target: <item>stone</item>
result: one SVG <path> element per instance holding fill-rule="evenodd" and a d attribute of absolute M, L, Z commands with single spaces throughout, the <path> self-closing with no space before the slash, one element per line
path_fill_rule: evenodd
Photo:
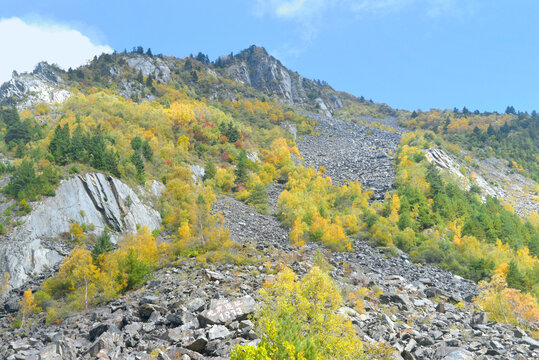
<path fill-rule="evenodd" d="M 15 313 L 19 311 L 20 305 L 18 300 L 14 298 L 7 300 L 4 304 L 4 308 L 6 312 L 11 313 Z"/>
<path fill-rule="evenodd" d="M 531 350 L 535 350 L 539 348 L 539 341 L 536 340 L 528 336 L 524 336 L 521 341 L 529 346 Z"/>
<path fill-rule="evenodd" d="M 513 329 L 513 333 L 516 338 L 522 338 L 527 336 L 526 332 L 520 328 L 518 327 L 517 327 Z"/>
<path fill-rule="evenodd" d="M 441 303 L 438 303 L 436 307 L 436 311 L 440 313 L 444 313 L 446 312 L 444 303 L 443 302 L 439 302 Z"/>
<path fill-rule="evenodd" d="M 202 326 L 205 326 L 209 324 L 223 324 L 229 321 L 242 320 L 246 318 L 246 316 L 254 311 L 255 303 L 254 299 L 250 295 L 234 300 L 221 299 L 219 300 L 212 300 L 208 309 L 202 312 L 199 316 L 199 320 Z"/>
<path fill-rule="evenodd" d="M 473 315 L 471 323 L 475 325 L 483 325 L 488 323 L 488 313 L 484 312 L 479 312 L 481 313 L 476 313 Z"/>
<path fill-rule="evenodd" d="M 417 343 L 422 346 L 430 346 L 434 344 L 434 340 L 431 337 L 427 336 L 421 336 L 417 338 L 416 339 Z"/>
<path fill-rule="evenodd" d="M 150 318 L 154 312 L 166 313 L 166 309 L 158 305 L 155 305 L 146 303 L 139 307 L 139 315 L 140 315 L 142 319 L 146 320 Z"/>
<path fill-rule="evenodd" d="M 175 344 L 176 343 L 181 342 L 179 341 L 183 338 L 182 337 L 183 330 L 179 328 L 171 328 L 166 331 L 165 336 L 164 335 L 165 340 L 169 341 Z"/>
<path fill-rule="evenodd" d="M 208 333 L 208 341 L 224 339 L 228 338 L 231 334 L 229 330 L 224 326 L 220 325 L 214 325 L 209 328 Z"/>
<path fill-rule="evenodd" d="M 109 329 L 109 325 L 105 324 L 99 324 L 90 329 L 89 334 L 89 340 L 92 342 L 97 338 L 103 333 Z"/>
<path fill-rule="evenodd" d="M 410 339 L 405 347 L 405 351 L 409 352 L 409 353 L 413 352 L 413 351 L 416 347 L 417 343 L 414 339 Z"/>
<path fill-rule="evenodd" d="M 206 277 L 211 281 L 223 281 L 225 278 L 222 274 L 214 271 L 206 270 L 205 271 Z"/>
<path fill-rule="evenodd" d="M 194 351 L 201 352 L 205 347 L 208 342 L 207 338 L 203 335 L 198 335 L 192 330 L 187 330 L 182 333 L 179 341 L 181 346 Z"/>
<path fill-rule="evenodd" d="M 206 304 L 206 303 L 203 299 L 199 298 L 195 298 L 188 301 L 185 306 L 188 311 L 193 312 L 197 312 L 201 310 Z"/>
<path fill-rule="evenodd" d="M 399 305 L 404 309 L 402 310 L 408 310 L 412 308 L 412 307 L 411 303 L 407 295 L 401 294 L 393 294 L 385 295 L 387 294 L 384 294 L 380 295 L 380 301 L 384 304 L 395 303 Z"/>

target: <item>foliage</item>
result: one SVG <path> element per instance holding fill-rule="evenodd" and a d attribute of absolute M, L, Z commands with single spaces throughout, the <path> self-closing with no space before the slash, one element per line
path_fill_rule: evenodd
<path fill-rule="evenodd" d="M 160 256 L 155 239 L 147 227 L 142 227 L 136 235 L 128 235 L 121 241 L 117 250 L 104 251 L 94 257 L 98 253 L 87 250 L 84 246 L 76 246 L 65 260 L 57 274 L 43 283 L 43 287 L 46 294 L 54 299 L 55 303 L 50 307 L 48 317 L 49 321 L 72 310 L 85 310 L 92 306 L 111 300 L 117 296 L 142 284 L 159 264 Z M 99 237 L 103 239 L 99 243 L 103 251 L 107 246 L 109 234 L 105 232 Z"/>
<path fill-rule="evenodd" d="M 320 173 L 311 168 L 307 169 L 300 166 L 290 172 L 286 190 L 281 193 L 278 202 L 278 211 L 280 219 L 290 228 L 290 237 L 292 242 L 296 244 L 302 244 L 307 240 L 321 242 L 333 249 L 340 250 L 351 249 L 350 239 L 346 235 L 356 234 L 360 231 L 361 218 L 367 209 L 370 192 L 363 192 L 358 182 L 350 182 L 341 186 L 335 186 L 329 177 L 325 177 Z"/>
<path fill-rule="evenodd" d="M 36 302 L 35 300 L 31 289 L 29 289 L 24 292 L 22 300 L 18 303 L 20 303 L 20 307 L 19 311 L 21 318 L 21 322 L 22 326 L 24 326 L 28 323 L 28 319 L 31 314 L 32 314 L 36 307 Z"/>
<path fill-rule="evenodd" d="M 496 271 L 504 276 L 511 287 L 537 295 L 539 290 L 539 265 L 537 247 L 539 240 L 539 228 L 531 223 L 523 221 L 496 198 L 487 197 L 483 203 L 474 188 L 464 191 L 452 180 L 425 159 L 416 156 L 428 140 L 426 134 L 416 133 L 408 133 L 403 138 L 396 157 L 397 165 L 397 185 L 398 207 L 393 205 L 397 199 L 393 197 L 386 211 L 380 214 L 397 221 L 398 230 L 389 225 L 389 231 L 397 246 L 411 253 L 413 259 L 417 261 L 436 263 L 454 272 L 476 281 L 491 277 Z"/>
<path fill-rule="evenodd" d="M 297 280 L 295 274 L 287 267 L 278 274 L 274 283 L 268 283 L 260 292 L 262 303 L 255 313 L 255 319 L 258 331 L 262 338 L 261 343 L 256 347 L 250 345 L 238 346 L 232 352 L 231 359 L 355 359 L 364 358 L 361 341 L 357 336 L 351 323 L 341 315 L 335 313 L 342 301 L 339 290 L 328 274 L 324 272 L 317 267 L 313 267 L 301 280 Z"/>
<path fill-rule="evenodd" d="M 495 274 L 490 282 L 482 281 L 479 285 L 479 294 L 473 301 L 484 310 L 490 313 L 493 320 L 508 323 L 514 325 L 519 325 L 532 330 L 537 330 L 539 326 L 539 307 L 531 295 L 522 293 L 518 290 L 507 287 L 507 284 L 502 275 Z"/>
<path fill-rule="evenodd" d="M 45 168 L 41 174 L 37 175 L 34 167 L 34 163 L 30 160 L 23 160 L 21 164 L 15 170 L 8 184 L 4 189 L 4 192 L 21 200 L 37 200 L 40 195 L 55 195 L 54 188 L 59 182 L 59 178 L 58 171 L 50 165 Z"/>
<path fill-rule="evenodd" d="M 457 111 L 434 109 L 428 112 L 422 112 L 408 119 L 403 119 L 403 125 L 413 129 L 429 129 L 453 143 L 474 151 L 479 158 L 494 156 L 508 160 L 510 164 L 516 164 L 516 170 L 522 172 L 526 169 L 527 174 L 536 181 L 539 181 L 539 141 L 539 115 L 535 112 L 531 114 L 509 111 L 504 114 Z"/>
<path fill-rule="evenodd" d="M 94 261 L 98 259 L 101 254 L 105 254 L 113 250 L 113 245 L 110 239 L 111 239 L 110 231 L 106 226 L 104 230 L 102 233 L 97 239 L 96 243 L 92 251 L 92 256 L 94 260 Z"/>

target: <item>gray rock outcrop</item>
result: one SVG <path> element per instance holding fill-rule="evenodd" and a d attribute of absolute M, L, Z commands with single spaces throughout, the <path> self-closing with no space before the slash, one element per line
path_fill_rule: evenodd
<path fill-rule="evenodd" d="M 281 62 L 268 54 L 264 48 L 253 45 L 235 56 L 225 68 L 225 76 L 243 84 L 251 86 L 259 91 L 277 96 L 282 102 L 307 108 L 317 109 L 326 116 L 331 116 L 337 110 L 343 107 L 343 101 L 338 93 L 326 84 L 307 79 L 283 66 Z"/>
<path fill-rule="evenodd" d="M 0 104 L 8 103 L 11 101 L 16 101 L 18 110 L 26 109 L 41 103 L 56 104 L 60 104 L 67 100 L 71 95 L 70 91 L 66 89 L 65 83 L 61 77 L 56 74 L 55 69 L 45 62 L 40 62 L 36 67 L 32 73 L 25 73 L 19 74 L 14 72 L 11 80 L 3 84 L 0 88 Z"/>
<path fill-rule="evenodd" d="M 74 177 L 61 183 L 57 189 L 54 197 L 46 198 L 35 205 L 33 211 L 22 219 L 23 223 L 15 231 L 0 242 L 0 273 L 6 272 L 10 273 L 10 286 L 15 287 L 20 286 L 31 276 L 54 266 L 62 260 L 64 254 L 56 241 L 47 241 L 58 238 L 61 234 L 69 232 L 71 223 L 74 221 L 80 224 L 91 224 L 95 227 L 90 232 L 100 234 L 106 226 L 116 233 L 123 232 L 135 233 L 138 225 L 142 226 L 146 225 L 152 230 L 159 228 L 161 223 L 160 214 L 149 206 L 142 203 L 138 196 L 129 186 L 114 178 L 101 173 L 90 173 Z"/>

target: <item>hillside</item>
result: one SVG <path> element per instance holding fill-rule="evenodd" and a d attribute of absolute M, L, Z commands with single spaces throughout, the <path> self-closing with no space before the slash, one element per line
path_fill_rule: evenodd
<path fill-rule="evenodd" d="M 536 114 L 464 114 L 407 112 L 335 90 L 325 82 L 305 79 L 260 48 L 255 46 L 211 61 L 202 53 L 182 59 L 145 52 L 140 46 L 129 53 L 104 54 L 80 68 L 65 71 L 42 62 L 30 74 L 17 74 L 0 88 L 0 141 L 2 185 L 0 227 L 0 358 L 19 359 L 139 358 L 143 359 L 264 358 L 457 359 L 538 359 L 539 231 L 536 168 Z"/>

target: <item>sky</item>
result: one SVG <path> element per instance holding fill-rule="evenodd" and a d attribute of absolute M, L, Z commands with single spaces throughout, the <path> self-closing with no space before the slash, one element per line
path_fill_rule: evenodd
<path fill-rule="evenodd" d="M 539 0 L 295 0 L 152 0 L 103 0 L 84 1 L 62 0 L 0 0 L 0 83 L 9 79 L 13 70 L 28 71 L 43 59 L 67 69 L 84 64 L 97 53 L 128 50 L 136 46 L 150 47 L 153 53 L 184 57 L 192 53 L 204 52 L 213 60 L 222 55 L 238 52 L 254 44 L 264 47 L 287 67 L 309 78 L 324 80 L 335 88 L 401 109 L 462 108 L 484 111 L 504 111 L 509 104 L 522 111 L 539 110 Z"/>

